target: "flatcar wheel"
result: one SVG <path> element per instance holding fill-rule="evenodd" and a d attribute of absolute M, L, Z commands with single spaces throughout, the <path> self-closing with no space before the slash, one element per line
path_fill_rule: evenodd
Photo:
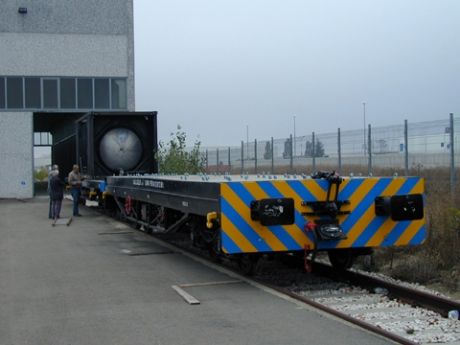
<path fill-rule="evenodd" d="M 354 262 L 355 257 L 351 251 L 347 250 L 331 250 L 333 251 L 328 251 L 328 255 L 329 259 L 330 262 L 335 269 L 342 270 L 346 270 L 352 267 Z"/>
<path fill-rule="evenodd" d="M 210 257 L 214 262 L 219 263 L 222 261 L 222 256 L 220 252 L 216 249 L 214 244 L 209 244 L 207 250 L 208 248 L 208 253 Z"/>
<path fill-rule="evenodd" d="M 123 215 L 120 209 L 117 208 L 115 212 L 115 216 L 116 220 L 121 221 L 123 220 Z"/>
<path fill-rule="evenodd" d="M 243 254 L 239 256 L 238 261 L 238 265 L 242 273 L 249 276 L 254 274 L 256 270 L 257 264 L 259 259 L 259 255 L 255 254 Z"/>

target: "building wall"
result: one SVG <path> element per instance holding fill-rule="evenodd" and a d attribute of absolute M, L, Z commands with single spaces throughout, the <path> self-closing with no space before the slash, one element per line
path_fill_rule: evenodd
<path fill-rule="evenodd" d="M 1 159 L 0 180 L 0 197 L 5 198 L 29 198 L 33 196 L 33 115 L 31 112 L 4 112 L 0 114 L 0 155 Z"/>
<path fill-rule="evenodd" d="M 127 77 L 127 98 L 128 110 L 135 111 L 134 84 L 134 47 L 133 24 L 133 0 L 0 0 L 0 75 L 35 76 L 54 76 Z M 27 7 L 27 14 L 18 13 L 19 7 Z"/>
<path fill-rule="evenodd" d="M 0 76 L 11 76 L 102 77 L 116 77 L 127 78 L 127 110 L 135 111 L 134 86 L 134 48 L 133 25 L 133 0 L 0 0 Z M 0 197 L 24 198 L 33 196 L 33 113 L 19 111 L 13 112 L 0 109 L 0 153 L 2 169 L 0 169 Z M 28 9 L 26 14 L 17 13 L 20 6 Z"/>
<path fill-rule="evenodd" d="M 128 46 L 127 36 L 119 35 L 93 35 L 59 34 L 15 33 L 0 33 L 0 47 L 9 48 L 2 51 L 1 65 L 0 70 L 2 76 L 39 76 L 112 77 L 126 77 L 128 73 L 128 67 L 126 53 Z"/>

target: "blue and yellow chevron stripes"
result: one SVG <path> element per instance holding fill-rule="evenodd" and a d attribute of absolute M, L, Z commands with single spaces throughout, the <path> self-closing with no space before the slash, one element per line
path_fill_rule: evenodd
<path fill-rule="evenodd" d="M 274 180 L 231 182 L 220 183 L 221 193 L 221 243 L 223 251 L 229 254 L 263 252 L 276 252 L 302 250 L 306 246 L 313 248 L 314 238 L 312 233 L 306 233 L 304 229 L 306 222 L 316 220 L 311 216 L 305 217 L 301 213 L 309 211 L 308 207 L 302 205 L 302 201 L 325 201 L 328 185 L 327 181 L 323 180 L 303 179 L 305 180 Z M 318 249 L 348 248 L 415 245 L 422 243 L 426 238 L 425 220 L 393 222 L 390 217 L 375 216 L 374 202 L 376 197 L 411 194 L 424 194 L 424 180 L 417 177 L 404 177 L 386 178 L 370 177 L 368 178 L 345 178 L 340 187 L 338 200 L 350 200 L 349 205 L 344 205 L 342 209 L 351 213 L 337 217 L 347 237 L 341 241 L 323 242 L 318 243 Z M 262 226 L 260 222 L 251 220 L 250 213 L 250 201 L 258 200 L 267 198 L 293 198 L 295 207 L 295 221 L 293 225 Z"/>

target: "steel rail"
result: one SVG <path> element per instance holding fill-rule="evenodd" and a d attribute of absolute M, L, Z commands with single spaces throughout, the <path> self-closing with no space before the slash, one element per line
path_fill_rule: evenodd
<path fill-rule="evenodd" d="M 256 280 L 257 282 L 266 286 L 279 292 L 287 295 L 292 298 L 307 304 L 315 308 L 337 317 L 358 326 L 371 332 L 377 334 L 394 341 L 400 344 L 407 345 L 414 345 L 418 344 L 408 339 L 380 328 L 369 323 L 358 319 L 327 306 L 305 297 L 299 295 L 287 289 L 283 288 L 260 281 Z"/>
<path fill-rule="evenodd" d="M 373 333 L 396 342 L 403 345 L 417 345 L 419 344 L 401 336 L 383 329 L 372 324 L 358 319 L 308 298 L 297 294 L 285 288 L 270 284 L 260 279 L 258 279 L 244 275 L 245 279 L 242 281 L 252 281 L 298 301 L 348 322 Z M 194 256 L 198 256 L 208 262 L 212 265 L 216 265 L 237 275 L 241 275 L 241 272 L 236 269 L 223 264 L 222 262 L 218 263 L 207 256 L 199 254 L 199 250 L 195 250 L 173 243 L 167 241 L 152 234 L 153 237 L 158 240 L 185 252 L 189 255 Z M 328 269 L 333 273 L 333 269 L 331 266 L 321 265 Z"/>
<path fill-rule="evenodd" d="M 346 321 L 359 327 L 403 345 L 417 345 L 419 344 L 397 334 L 385 330 L 370 323 L 363 321 L 313 300 L 295 293 L 286 288 L 280 287 L 252 277 L 244 276 L 248 280 L 253 281 L 261 285 L 285 295 L 291 298 L 311 306 L 324 312 Z M 185 252 L 190 255 L 197 255 L 214 265 L 217 265 L 238 275 L 241 275 L 241 272 L 234 268 L 226 266 L 222 263 L 218 263 L 206 256 L 202 256 L 195 251 L 177 244 L 168 242 L 161 238 L 161 240 Z M 335 272 L 331 266 L 323 265 L 326 269 L 330 269 L 330 272 Z M 155 235 L 151 235 L 157 239 L 159 238 Z"/>
<path fill-rule="evenodd" d="M 348 322 L 373 333 L 396 342 L 403 345 L 417 345 L 419 344 L 401 336 L 383 329 L 372 324 L 358 319 L 308 298 L 297 294 L 285 288 L 270 284 L 262 280 L 252 277 L 244 276 L 246 281 L 252 281 L 298 301 Z M 154 234 L 150 234 L 157 240 L 158 240 L 185 252 L 189 255 L 194 256 L 198 256 L 213 265 L 217 265 L 225 270 L 231 271 L 234 274 L 241 275 L 241 272 L 236 269 L 223 264 L 222 262 L 218 263 L 207 256 L 201 254 L 199 250 L 195 250 L 173 243 L 166 241 L 162 238 L 160 238 Z M 324 265 L 332 270 L 332 267 Z"/>
<path fill-rule="evenodd" d="M 335 270 L 330 266 L 320 263 L 315 263 L 315 271 L 334 280 L 346 280 L 353 284 L 369 289 L 380 287 L 388 290 L 389 296 L 403 301 L 409 304 L 425 308 L 440 313 L 442 316 L 447 317 L 450 310 L 460 310 L 460 302 L 417 289 L 402 285 L 387 281 L 383 279 L 354 271 L 339 271 Z"/>
<path fill-rule="evenodd" d="M 339 271 L 328 265 L 316 262 L 314 264 L 314 272 L 337 281 L 341 281 L 346 280 L 353 284 L 359 285 L 368 289 L 370 288 L 381 287 L 387 289 L 391 297 L 398 298 L 410 304 L 414 304 L 432 310 L 437 311 L 446 316 L 449 310 L 456 309 L 460 309 L 460 303 L 446 298 L 389 282 L 382 279 L 363 274 L 353 271 Z M 416 345 L 417 343 L 364 321 L 358 319 L 308 298 L 297 294 L 285 288 L 270 284 L 261 280 L 246 276 L 244 280 L 248 281 L 252 281 L 308 305 L 374 333 L 403 345 Z M 217 262 L 206 256 L 197 253 L 198 250 L 193 250 L 177 244 L 166 241 L 164 238 L 138 230 L 141 233 L 152 236 L 156 241 L 164 243 L 186 253 L 191 256 L 196 256 L 207 261 L 212 265 L 216 265 L 237 275 L 242 275 L 237 270 Z"/>

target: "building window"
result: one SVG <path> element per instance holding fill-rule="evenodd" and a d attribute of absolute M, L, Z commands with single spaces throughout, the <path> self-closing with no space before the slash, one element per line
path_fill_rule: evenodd
<path fill-rule="evenodd" d="M 23 108 L 23 83 L 22 78 L 18 77 L 7 77 L 7 107 L 11 109 L 19 109 Z"/>
<path fill-rule="evenodd" d="M 52 134 L 48 132 L 34 132 L 34 146 L 51 146 L 52 144 Z"/>
<path fill-rule="evenodd" d="M 62 78 L 60 81 L 60 96 L 61 108 L 66 109 L 75 109 L 76 107 L 76 94 L 75 79 L 73 78 Z"/>
<path fill-rule="evenodd" d="M 5 108 L 5 78 L 0 77 L 0 108 Z"/>
<path fill-rule="evenodd" d="M 27 109 L 38 110 L 42 109 L 85 110 L 97 109 L 110 110 L 123 110 L 127 109 L 127 82 L 126 78 L 100 78 L 84 77 L 80 78 L 64 77 L 18 77 L 0 76 L 0 109 L 16 110 Z"/>
<path fill-rule="evenodd" d="M 126 80 L 124 79 L 112 79 L 111 82 L 111 87 L 112 109 L 126 109 L 127 107 L 127 97 Z"/>
<path fill-rule="evenodd" d="M 44 100 L 43 107 L 46 108 L 51 108 L 53 109 L 58 108 L 58 80 L 56 79 L 43 79 L 43 102 Z"/>
<path fill-rule="evenodd" d="M 92 79 L 86 78 L 80 78 L 76 81 L 78 82 L 77 88 L 78 94 L 78 108 L 81 109 L 89 109 L 93 108 L 93 96 L 92 83 Z"/>
<path fill-rule="evenodd" d="M 40 135 L 40 141 L 41 145 L 50 145 L 52 144 L 51 137 L 50 133 L 46 132 L 41 132 Z"/>
<path fill-rule="evenodd" d="M 109 79 L 96 79 L 94 80 L 95 92 L 95 108 L 98 109 L 109 109 L 110 107 Z"/>
<path fill-rule="evenodd" d="M 41 91 L 40 78 L 25 78 L 25 108 L 41 109 Z"/>

